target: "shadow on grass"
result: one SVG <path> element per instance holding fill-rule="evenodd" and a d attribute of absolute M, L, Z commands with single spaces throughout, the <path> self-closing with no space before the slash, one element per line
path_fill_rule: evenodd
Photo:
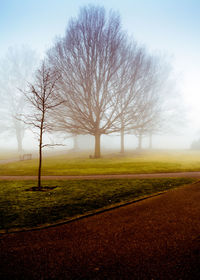
<path fill-rule="evenodd" d="M 36 191 L 47 192 L 55 189 L 56 188 L 58 187 L 56 186 L 41 186 L 40 188 L 36 186 L 34 186 L 28 189 L 25 190 L 28 191 Z"/>

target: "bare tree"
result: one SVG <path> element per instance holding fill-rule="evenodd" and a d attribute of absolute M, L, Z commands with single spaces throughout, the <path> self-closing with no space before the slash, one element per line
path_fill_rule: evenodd
<path fill-rule="evenodd" d="M 5 98 L 2 92 L 0 90 L 0 98 L 1 102 L 0 111 L 0 134 L 4 132 L 6 129 L 6 125 L 5 110 Z"/>
<path fill-rule="evenodd" d="M 171 68 L 169 64 L 161 57 L 151 57 L 150 55 L 147 62 L 148 66 L 148 71 L 145 72 L 144 78 L 142 81 L 143 86 L 142 91 L 139 97 L 139 105 L 135 115 L 135 111 L 133 108 L 132 127 L 131 125 L 127 128 L 128 133 L 134 133 L 138 138 L 138 149 L 141 149 L 142 145 L 142 140 L 143 136 L 149 136 L 149 148 L 152 149 L 152 134 L 159 133 L 165 130 L 171 121 L 175 121 L 175 116 L 176 106 L 174 101 L 178 93 L 174 90 L 175 88 L 175 81 L 171 82 L 170 80 L 171 74 Z"/>
<path fill-rule="evenodd" d="M 58 91 L 58 82 L 61 76 L 57 72 L 49 67 L 43 61 L 41 68 L 37 71 L 34 84 L 30 83 L 27 91 L 22 91 L 30 107 L 26 114 L 20 116 L 21 120 L 26 124 L 33 128 L 38 137 L 39 149 L 39 156 L 38 179 L 38 188 L 41 189 L 41 178 L 42 156 L 42 149 L 48 146 L 52 146 L 55 144 L 44 144 L 43 139 L 44 133 L 52 131 L 52 127 L 48 120 L 54 109 L 58 107 L 62 102 L 59 98 Z"/>
<path fill-rule="evenodd" d="M 152 74 L 154 73 L 154 65 L 152 57 L 143 49 L 139 48 L 137 53 L 134 50 L 133 54 L 137 54 L 132 61 L 132 74 L 131 85 L 129 89 L 132 98 L 128 98 L 129 103 L 125 110 L 122 110 L 122 105 L 127 99 L 127 93 L 125 92 L 121 93 L 121 98 L 118 109 L 120 113 L 120 122 L 119 126 L 120 126 L 121 149 L 120 153 L 124 153 L 125 150 L 124 145 L 124 137 L 126 133 L 128 133 L 134 129 L 141 129 L 147 121 L 147 113 L 152 105 L 149 97 L 153 84 Z"/>
<path fill-rule="evenodd" d="M 27 47 L 23 46 L 16 48 L 10 47 L 7 52 L 6 56 L 0 61 L 0 85 L 1 96 L 3 97 L 4 103 L 2 106 L 4 110 L 3 111 L 3 125 L 8 134 L 15 134 L 17 142 L 19 155 L 21 154 L 23 149 L 22 144 L 23 139 L 25 130 L 25 125 L 16 119 L 16 115 L 22 113 L 24 109 L 24 96 L 21 95 L 18 89 L 25 89 L 26 81 L 31 80 L 34 70 L 37 65 L 38 60 L 35 52 Z"/>
<path fill-rule="evenodd" d="M 131 133 L 135 135 L 138 139 L 138 149 L 141 150 L 142 148 L 142 141 L 143 137 L 148 136 L 149 138 L 149 149 L 153 148 L 152 147 L 152 138 L 153 134 L 158 133 L 158 132 L 161 128 L 162 119 L 161 113 L 160 111 L 156 111 L 154 107 L 152 106 L 151 108 L 147 108 L 147 110 L 143 116 L 136 123 L 136 125 Z"/>
<path fill-rule="evenodd" d="M 64 101 L 60 115 L 60 120 L 61 126 L 65 127 L 66 131 L 75 134 L 89 134 L 95 136 L 95 158 L 100 158 L 100 138 L 102 134 L 109 134 L 120 130 L 119 125 L 121 115 L 128 107 L 133 97 L 131 89 L 132 82 L 137 73 L 136 69 L 137 63 L 133 63 L 134 60 L 139 62 L 140 52 L 135 44 L 134 47 L 129 44 L 126 34 L 121 30 L 120 20 L 118 15 L 111 12 L 107 18 L 104 8 L 90 6 L 85 8 L 81 9 L 78 19 L 72 19 L 64 37 L 59 39 L 53 48 L 48 52 L 49 61 L 62 76 L 61 86 L 62 90 L 62 97 Z M 123 102 L 121 102 L 121 95 L 124 94 Z M 120 103 L 121 105 L 120 110 L 118 110 Z"/>

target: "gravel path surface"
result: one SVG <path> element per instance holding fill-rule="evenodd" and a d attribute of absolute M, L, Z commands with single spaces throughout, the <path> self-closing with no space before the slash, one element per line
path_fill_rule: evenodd
<path fill-rule="evenodd" d="M 131 178 L 158 178 L 175 177 L 173 178 L 181 177 L 200 178 L 200 172 L 176 172 L 174 173 L 164 173 L 136 174 L 123 174 L 103 175 L 85 175 L 75 176 L 77 175 L 71 176 L 42 176 L 42 180 L 57 180 L 86 179 L 106 179 Z M 37 176 L 0 176 L 0 180 L 37 180 Z"/>
<path fill-rule="evenodd" d="M 44 279 L 128 279 L 150 279 L 189 279 L 200 279 L 200 182 L 168 191 L 163 195 L 152 198 L 87 218 L 67 224 L 41 230 L 9 234 L 0 236 L 0 279 Z"/>

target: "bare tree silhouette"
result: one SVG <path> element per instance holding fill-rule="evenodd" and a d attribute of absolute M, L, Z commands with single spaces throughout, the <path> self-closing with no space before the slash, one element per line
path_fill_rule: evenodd
<path fill-rule="evenodd" d="M 52 131 L 52 126 L 50 120 L 50 115 L 53 113 L 54 109 L 61 105 L 62 101 L 60 100 L 58 92 L 59 92 L 58 83 L 60 76 L 58 72 L 54 70 L 47 66 L 46 62 L 43 62 L 40 69 L 37 70 L 34 83 L 29 83 L 29 87 L 27 91 L 22 91 L 29 105 L 27 113 L 19 115 L 19 118 L 27 125 L 31 127 L 38 137 L 39 153 L 38 180 L 38 188 L 41 189 L 41 179 L 42 157 L 42 150 L 44 147 L 57 145 L 55 144 L 44 144 L 43 139 L 44 133 Z"/>
<path fill-rule="evenodd" d="M 120 118 L 125 111 L 129 110 L 130 104 L 134 100 L 134 96 L 132 88 L 134 79 L 138 79 L 139 73 L 140 60 L 142 56 L 142 50 L 135 44 L 130 44 L 125 33 L 121 29 L 119 16 L 111 12 L 107 18 L 104 8 L 89 6 L 81 10 L 78 19 L 71 20 L 64 37 L 59 39 L 55 45 L 48 53 L 49 61 L 62 76 L 61 83 L 63 103 L 61 111 L 57 115 L 57 122 L 68 132 L 75 134 L 89 134 L 95 136 L 95 150 L 94 154 L 95 158 L 100 157 L 100 138 L 102 134 L 109 134 L 120 130 L 119 124 Z M 123 102 L 121 101 L 123 95 Z"/>

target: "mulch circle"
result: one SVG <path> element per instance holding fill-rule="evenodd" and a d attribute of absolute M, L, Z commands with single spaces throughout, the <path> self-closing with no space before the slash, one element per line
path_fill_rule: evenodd
<path fill-rule="evenodd" d="M 37 187 L 39 186 L 34 186 L 30 188 L 25 191 L 38 191 L 47 192 L 52 190 L 58 187 L 56 186 L 43 186 L 40 188 Z"/>

